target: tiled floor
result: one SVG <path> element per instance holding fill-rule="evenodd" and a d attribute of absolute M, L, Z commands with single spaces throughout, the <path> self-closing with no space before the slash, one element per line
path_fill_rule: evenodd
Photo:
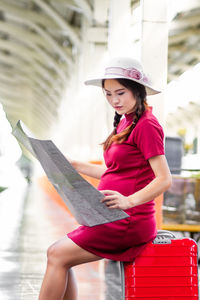
<path fill-rule="evenodd" d="M 73 218 L 66 212 L 46 196 L 37 187 L 33 186 L 30 190 L 29 196 L 25 201 L 23 218 L 21 222 L 16 225 L 15 231 L 15 235 L 9 247 L 1 249 L 0 292 L 0 300 L 36 300 L 38 295 L 46 265 L 46 250 L 51 243 L 63 236 L 69 231 L 73 229 L 77 226 Z M 80 266 L 74 268 L 78 282 L 80 299 L 83 300 L 104 300 L 104 280 L 103 261 Z"/>
<path fill-rule="evenodd" d="M 34 184 L 29 190 L 29 194 L 23 202 L 23 191 L 20 195 L 17 189 L 16 190 L 14 199 L 7 194 L 7 199 L 0 196 L 0 289 L 0 300 L 37 300 L 46 264 L 46 251 L 49 245 L 76 227 L 77 225 L 73 217 L 72 217 L 43 193 L 38 186 Z M 120 297 L 115 297 L 113 292 L 109 294 L 108 299 L 105 294 L 104 262 L 102 261 L 79 266 L 74 268 L 78 283 L 80 300 L 121 300 Z"/>

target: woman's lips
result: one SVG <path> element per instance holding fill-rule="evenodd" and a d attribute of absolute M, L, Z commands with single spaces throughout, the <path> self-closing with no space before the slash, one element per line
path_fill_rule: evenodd
<path fill-rule="evenodd" d="M 122 106 L 116 106 L 113 108 L 118 109 L 122 109 Z"/>

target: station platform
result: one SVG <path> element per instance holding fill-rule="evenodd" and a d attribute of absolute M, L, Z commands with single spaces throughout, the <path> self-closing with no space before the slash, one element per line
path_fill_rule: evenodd
<path fill-rule="evenodd" d="M 24 191 L 19 192 L 16 185 L 11 197 L 10 193 L 3 192 L 0 196 L 0 292 L 0 300 L 37 300 L 46 266 L 46 252 L 48 247 L 54 242 L 78 226 L 74 218 L 65 210 L 48 196 L 41 188 L 38 184 L 33 182 L 30 186 L 24 187 Z M 74 267 L 75 274 L 78 282 L 79 299 L 84 300 L 114 300 L 119 299 L 113 294 L 108 296 L 106 292 L 105 265 L 104 260 L 90 263 Z"/>
<path fill-rule="evenodd" d="M 53 242 L 62 237 L 68 232 L 77 227 L 76 220 L 60 207 L 53 201 L 39 188 L 36 183 L 26 188 L 26 194 L 24 199 L 15 199 L 16 208 L 13 204 L 14 199 L 9 199 L 10 203 L 4 211 L 4 216 L 6 212 L 6 217 L 3 225 L 1 222 L 1 233 L 8 231 L 8 226 L 13 233 L 0 242 L 0 300 L 37 300 L 46 266 L 46 250 Z M 79 298 L 83 300 L 104 300 L 104 265 L 103 260 L 99 262 L 94 262 L 74 267 L 75 274 L 78 282 Z M 12 209 L 17 217 L 16 221 L 13 217 Z"/>

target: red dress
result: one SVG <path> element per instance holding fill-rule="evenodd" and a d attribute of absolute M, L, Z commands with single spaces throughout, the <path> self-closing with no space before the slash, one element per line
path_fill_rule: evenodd
<path fill-rule="evenodd" d="M 148 159 L 155 156 L 164 154 L 164 149 L 163 140 L 164 136 L 162 128 L 155 117 L 150 110 L 146 110 L 142 115 L 127 140 L 121 144 L 112 144 L 109 149 L 104 152 L 104 157 L 107 169 L 101 178 L 98 188 L 100 190 L 115 190 L 126 196 L 133 194 L 144 187 L 153 180 L 155 176 L 149 164 Z M 144 204 L 125 210 L 131 217 L 113 222 L 92 227 L 82 226 L 68 234 L 69 238 L 82 248 L 100 257 L 121 261 L 132 261 L 143 250 L 147 243 L 154 239 L 156 235 L 156 226 L 154 214 L 154 199 Z M 118 126 L 117 131 L 120 132 L 130 125 L 133 119 L 133 113 L 124 116 Z"/>

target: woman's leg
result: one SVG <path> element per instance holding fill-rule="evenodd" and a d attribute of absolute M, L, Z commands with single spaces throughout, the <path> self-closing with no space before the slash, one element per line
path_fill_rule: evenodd
<path fill-rule="evenodd" d="M 78 298 L 78 291 L 76 282 L 73 270 L 71 269 L 69 269 L 68 273 L 68 277 L 67 286 L 64 297 L 63 296 L 63 300 L 69 300 L 67 299 L 77 300 Z"/>
<path fill-rule="evenodd" d="M 47 263 L 47 267 L 46 271 L 39 296 L 39 300 L 63 300 L 61 299 L 77 300 L 77 294 L 75 285 L 74 280 L 71 273 L 69 273 L 70 268 L 76 265 L 89 262 L 100 260 L 101 258 L 81 248 L 77 245 L 70 239 L 66 236 L 49 247 L 47 255 L 48 258 Z M 69 287 L 68 284 L 68 278 L 69 280 Z"/>

